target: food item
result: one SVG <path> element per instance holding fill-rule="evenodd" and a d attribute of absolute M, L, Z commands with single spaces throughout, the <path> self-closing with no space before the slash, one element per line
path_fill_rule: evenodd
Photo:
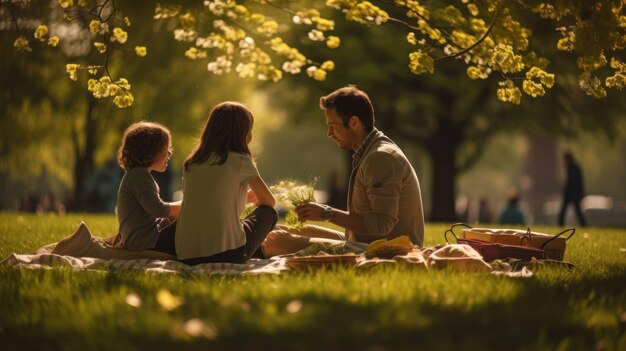
<path fill-rule="evenodd" d="M 410 240 L 408 236 L 400 236 L 390 240 L 382 239 L 377 240 L 369 244 L 366 250 L 365 256 L 369 258 L 373 257 L 386 258 L 392 258 L 398 255 L 406 255 L 413 249 L 414 245 Z"/>

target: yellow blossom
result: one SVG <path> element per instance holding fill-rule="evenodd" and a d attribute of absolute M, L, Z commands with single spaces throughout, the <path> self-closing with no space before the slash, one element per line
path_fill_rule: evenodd
<path fill-rule="evenodd" d="M 255 13 L 250 16 L 250 20 L 255 23 L 260 24 L 261 24 L 266 21 L 265 16 L 261 14 L 257 13 Z"/>
<path fill-rule="evenodd" d="M 467 69 L 467 75 L 468 75 L 470 79 L 475 80 L 480 79 L 484 79 L 488 78 L 489 74 L 488 70 L 481 66 L 479 67 L 473 66 L 469 66 Z"/>
<path fill-rule="evenodd" d="M 542 96 L 545 94 L 545 90 L 542 85 L 531 80 L 527 79 L 523 81 L 523 89 L 525 93 L 532 96 L 533 97 Z"/>
<path fill-rule="evenodd" d="M 135 46 L 135 52 L 137 56 L 141 57 L 145 57 L 147 54 L 147 48 L 144 46 Z"/>
<path fill-rule="evenodd" d="M 505 102 L 510 102 L 519 105 L 521 101 L 521 92 L 519 88 L 515 87 L 513 82 L 511 80 L 507 80 L 499 83 L 502 87 L 497 90 L 497 96 L 499 100 Z"/>
<path fill-rule="evenodd" d="M 180 23 L 183 28 L 189 30 L 194 29 L 195 25 L 196 25 L 196 21 L 195 17 L 188 12 L 183 15 L 180 15 L 179 18 Z"/>
<path fill-rule="evenodd" d="M 113 41 L 117 40 L 120 44 L 124 44 L 127 41 L 128 37 L 128 33 L 122 29 L 118 27 L 117 27 L 113 29 L 113 37 L 110 39 Z"/>
<path fill-rule="evenodd" d="M 610 64 L 611 68 L 616 70 L 614 75 L 606 78 L 605 83 L 607 87 L 613 88 L 621 90 L 626 86 L 626 64 L 622 63 L 618 58 L 612 58 Z"/>
<path fill-rule="evenodd" d="M 596 76 L 592 75 L 591 71 L 584 71 L 579 77 L 579 84 L 581 88 L 587 95 L 592 96 L 596 98 L 603 98 L 607 96 L 607 92 L 602 86 L 600 79 Z"/>
<path fill-rule="evenodd" d="M 329 36 L 326 41 L 326 44 L 329 48 L 334 49 L 339 47 L 340 45 L 340 38 L 336 36 Z"/>
<path fill-rule="evenodd" d="M 51 47 L 56 47 L 58 44 L 60 40 L 58 36 L 51 36 L 48 41 L 48 45 L 53 46 Z"/>
<path fill-rule="evenodd" d="M 335 65 L 333 61 L 324 61 L 326 62 L 322 63 L 321 68 L 322 69 L 326 71 L 333 71 L 335 67 Z"/>
<path fill-rule="evenodd" d="M 105 53 L 107 48 L 106 44 L 101 42 L 94 42 L 94 46 L 98 51 L 100 53 Z"/>
<path fill-rule="evenodd" d="M 125 25 L 129 27 L 131 26 L 131 22 L 129 18 L 130 17 L 124 17 L 124 23 L 127 24 Z"/>
<path fill-rule="evenodd" d="M 73 5 L 73 0 L 59 0 L 59 5 L 64 9 L 69 7 Z"/>
<path fill-rule="evenodd" d="M 199 50 L 195 47 L 190 47 L 185 53 L 185 57 L 186 57 L 193 60 L 200 58 L 206 58 L 207 56 L 207 52 L 202 50 Z"/>
<path fill-rule="evenodd" d="M 409 54 L 410 64 L 409 62 L 409 67 L 412 73 L 416 74 L 431 73 L 431 75 L 434 71 L 434 62 L 432 58 L 426 53 L 421 50 L 417 51 Z"/>
<path fill-rule="evenodd" d="M 314 66 L 312 66 L 307 69 L 307 75 L 318 81 L 323 81 L 326 79 L 327 73 L 324 69 L 318 68 Z"/>
<path fill-rule="evenodd" d="M 479 12 L 479 11 L 478 7 L 474 4 L 471 4 L 471 3 L 467 5 L 467 8 L 471 15 L 474 16 L 478 16 Z"/>
<path fill-rule="evenodd" d="M 77 81 L 77 71 L 80 67 L 80 65 L 78 64 L 66 64 L 66 71 L 69 75 L 71 80 L 76 81 Z"/>
<path fill-rule="evenodd" d="M 48 35 L 48 28 L 47 26 L 42 24 L 37 27 L 34 33 L 34 38 L 40 41 L 45 41 L 45 36 Z"/>
<path fill-rule="evenodd" d="M 134 97 L 133 96 L 129 91 L 126 91 L 114 97 L 113 102 L 117 107 L 122 108 L 126 108 L 132 105 L 134 101 Z"/>
<path fill-rule="evenodd" d="M 318 30 L 323 31 L 330 31 L 334 30 L 334 25 L 335 25 L 334 21 L 321 18 L 317 18 L 316 22 L 316 26 Z"/>
<path fill-rule="evenodd" d="M 523 62 L 522 56 L 516 55 L 512 46 L 504 44 L 498 44 L 494 49 L 493 55 L 490 61 L 498 65 L 501 71 L 505 73 L 513 73 L 521 71 L 525 66 Z"/>
<path fill-rule="evenodd" d="M 155 10 L 155 15 L 152 17 L 155 19 L 164 19 L 176 16 L 180 11 L 181 7 L 180 5 L 170 6 L 163 6 L 158 3 L 157 4 Z"/>
<path fill-rule="evenodd" d="M 271 21 L 266 21 L 264 22 L 256 29 L 258 33 L 262 34 L 268 37 L 270 37 L 278 32 L 278 24 L 276 21 L 270 20 Z"/>
<path fill-rule="evenodd" d="M 14 42 L 14 47 L 19 51 L 31 51 L 31 49 L 29 45 L 29 41 L 23 36 L 19 36 Z"/>
<path fill-rule="evenodd" d="M 101 21 L 97 20 L 92 20 L 91 22 L 90 20 L 89 27 L 90 33 L 93 35 L 100 33 L 101 29 Z"/>

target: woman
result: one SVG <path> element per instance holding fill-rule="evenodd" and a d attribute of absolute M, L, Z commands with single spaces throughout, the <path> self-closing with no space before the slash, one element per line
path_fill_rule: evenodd
<path fill-rule="evenodd" d="M 259 247 L 269 232 L 273 229 L 278 217 L 274 208 L 275 200 L 269 189 L 260 176 L 254 163 L 248 146 L 252 138 L 253 115 L 244 105 L 234 102 L 225 102 L 217 105 L 212 110 L 198 145 L 184 162 L 183 181 L 184 197 L 178 220 L 176 231 L 176 248 L 178 260 L 190 265 L 213 262 L 243 263 L 252 257 L 263 257 Z M 257 208 L 244 219 L 239 219 L 246 203 L 253 203 Z"/>

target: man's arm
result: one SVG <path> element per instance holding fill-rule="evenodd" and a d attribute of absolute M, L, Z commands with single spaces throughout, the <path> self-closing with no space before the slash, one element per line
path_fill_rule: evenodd
<path fill-rule="evenodd" d="M 331 219 L 328 221 L 346 229 L 360 233 L 365 233 L 366 231 L 365 223 L 362 215 L 351 213 L 334 208 L 331 207 L 332 213 Z M 308 204 L 303 204 L 296 207 L 296 211 L 300 220 L 303 221 L 309 220 L 316 221 L 324 221 L 323 214 L 326 207 L 327 206 L 316 203 L 306 203 Z"/>

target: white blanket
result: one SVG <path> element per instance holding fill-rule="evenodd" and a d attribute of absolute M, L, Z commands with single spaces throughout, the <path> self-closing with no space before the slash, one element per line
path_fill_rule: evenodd
<path fill-rule="evenodd" d="M 287 257 L 276 257 L 269 259 L 252 259 L 243 264 L 225 263 L 210 263 L 190 266 L 175 260 L 173 256 L 164 253 L 148 250 L 135 252 L 117 248 L 111 245 L 110 240 L 93 237 L 84 221 L 75 232 L 59 242 L 42 247 L 33 254 L 12 254 L 0 262 L 0 266 L 50 269 L 57 267 L 69 267 L 74 269 L 107 271 L 118 270 L 138 270 L 161 273 L 177 273 L 195 275 L 204 275 L 221 274 L 226 275 L 241 274 L 278 273 L 289 269 L 286 264 Z M 443 269 L 453 269 L 458 271 L 489 272 L 514 276 L 530 277 L 533 273 L 525 269 L 520 272 L 513 272 L 509 269 L 502 269 L 502 266 L 494 267 L 483 260 L 479 253 L 468 245 L 460 244 L 447 244 L 424 249 L 416 247 L 407 255 L 397 256 L 390 260 L 370 259 L 360 256 L 357 261 L 356 269 L 367 270 L 383 266 L 399 264 L 422 270 Z"/>

